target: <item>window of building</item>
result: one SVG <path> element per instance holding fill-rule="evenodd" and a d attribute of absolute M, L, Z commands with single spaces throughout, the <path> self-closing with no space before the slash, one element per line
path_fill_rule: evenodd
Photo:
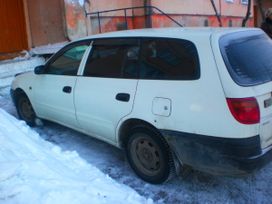
<path fill-rule="evenodd" d="M 186 40 L 172 39 L 158 39 L 144 39 L 142 42 L 141 56 L 140 67 L 140 78 L 143 79 L 173 80 L 191 80 L 198 79 L 200 76 L 199 62 L 197 50 L 195 46 L 192 42 Z"/>
<path fill-rule="evenodd" d="M 247 5 L 248 4 L 248 0 L 241 0 L 241 4 L 246 4 Z"/>
<path fill-rule="evenodd" d="M 229 3 L 233 3 L 235 1 L 233 0 L 224 0 Z"/>
<path fill-rule="evenodd" d="M 84 76 L 102 77 L 109 78 L 138 78 L 138 63 L 139 49 L 139 44 L 138 40 L 132 39 L 102 39 L 94 41 L 92 51 L 87 61 L 84 72 Z"/>

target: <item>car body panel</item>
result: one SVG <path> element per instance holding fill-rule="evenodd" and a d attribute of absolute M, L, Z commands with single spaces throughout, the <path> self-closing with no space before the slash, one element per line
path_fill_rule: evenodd
<path fill-rule="evenodd" d="M 112 143 L 116 143 L 115 130 L 119 121 L 124 117 L 130 113 L 132 109 L 138 80 L 126 79 L 96 78 L 98 77 L 79 77 L 76 84 L 75 91 L 75 103 L 76 113 L 78 121 L 83 129 L 90 135 L 110 141 Z M 125 93 L 130 95 L 130 98 L 128 102 L 125 102 L 116 100 L 116 95 L 119 93 Z"/>
<path fill-rule="evenodd" d="M 272 145 L 272 107 L 271 103 L 266 107 L 265 102 L 272 101 L 272 81 L 261 84 L 252 86 L 241 86 L 236 83 L 231 77 L 227 69 L 224 61 L 221 54 L 220 49 L 218 42 L 223 35 L 219 33 L 212 34 L 211 42 L 214 52 L 215 60 L 217 64 L 219 75 L 222 85 L 226 97 L 231 98 L 239 98 L 254 97 L 257 99 L 260 111 L 260 115 L 261 119 L 260 123 L 255 125 L 256 129 L 259 133 L 261 140 L 261 146 L 263 149 L 271 145 Z M 263 35 L 263 31 L 254 29 L 249 31 L 247 30 L 243 31 L 239 31 L 242 35 L 243 32 L 250 33 L 250 32 L 254 35 Z"/>
<path fill-rule="evenodd" d="M 195 39 L 195 37 L 186 37 L 187 40 L 191 40 L 196 45 L 201 63 L 201 68 L 200 79 L 191 81 L 192 80 L 186 81 L 148 80 L 139 80 L 139 82 L 135 99 L 135 103 L 133 111 L 126 119 L 133 118 L 142 119 L 148 122 L 158 129 L 165 129 L 198 134 L 208 135 L 216 137 L 235 138 L 247 138 L 257 135 L 259 130 L 259 125 L 250 125 L 246 126 L 237 122 L 231 114 L 227 105 L 226 98 L 218 73 L 217 66 L 214 60 L 209 38 L 211 37 L 207 35 L 204 37 Z M 156 97 L 167 98 L 172 101 L 171 116 L 167 117 L 152 114 L 152 102 Z M 143 98 L 148 102 L 143 106 L 141 102 Z"/>
<path fill-rule="evenodd" d="M 241 141 L 234 149 L 244 148 L 249 154 L 245 162 L 252 161 L 265 156 L 267 151 L 271 156 L 272 132 L 272 82 L 249 87 L 243 87 L 234 82 L 227 69 L 220 50 L 219 40 L 223 36 L 233 33 L 246 32 L 261 33 L 260 29 L 228 28 L 170 28 L 166 29 L 151 29 L 124 31 L 102 34 L 80 39 L 79 41 L 86 40 L 90 41 L 99 38 L 161 38 L 184 39 L 193 42 L 197 49 L 200 63 L 200 78 L 192 80 L 158 80 L 136 79 L 126 79 L 95 77 L 83 77 L 84 67 L 88 56 L 91 52 L 92 44 L 87 50 L 82 59 L 77 76 L 56 76 L 36 75 L 29 73 L 17 76 L 12 85 L 12 90 L 22 89 L 28 96 L 38 117 L 49 119 L 105 141 L 122 148 L 122 127 L 129 120 L 143 121 L 148 127 L 152 127 L 166 134 L 165 137 L 181 161 L 184 155 L 178 144 L 186 144 L 189 140 L 192 156 L 195 151 L 200 152 L 196 160 L 209 153 L 212 158 L 213 151 L 203 151 L 199 148 L 204 146 L 220 152 L 214 142 L 228 141 L 228 144 L 218 158 L 225 158 L 225 150 L 229 153 L 227 161 L 233 161 L 231 157 L 232 145 L 238 144 L 236 141 Z M 257 99 L 261 114 L 261 123 L 246 125 L 238 122 L 231 113 L 226 100 L 228 98 L 245 98 L 253 96 Z M 115 97 L 120 93 L 130 94 L 129 102 L 119 101 Z M 199 168 L 210 172 L 212 168 L 208 163 L 204 162 Z M 62 91 L 64 86 L 69 86 L 73 89 L 70 95 Z M 197 166 L 196 161 L 185 161 L 189 164 Z M 249 141 L 249 145 L 243 145 L 243 141 Z M 234 167 L 241 161 L 235 160 Z M 258 150 L 258 154 L 250 154 Z M 265 102 L 270 105 L 265 107 Z M 200 138 L 202 142 L 197 142 Z"/>
<path fill-rule="evenodd" d="M 35 97 L 33 101 L 35 105 L 36 109 L 36 113 L 39 117 L 55 121 L 59 121 L 63 124 L 70 126 L 74 126 L 78 128 L 78 124 L 75 113 L 74 100 L 74 89 L 76 81 L 76 76 L 70 76 L 54 75 L 42 74 L 40 75 L 35 75 L 35 79 L 36 83 L 33 89 Z M 63 91 L 64 87 L 71 87 L 72 90 L 70 94 Z"/>
<path fill-rule="evenodd" d="M 19 89 L 23 91 L 28 97 L 32 103 L 33 103 L 34 95 L 33 88 L 35 84 L 35 74 L 31 71 L 19 75 L 14 79 L 11 85 L 11 89 L 14 90 Z M 34 104 L 33 104 L 32 104 L 35 111 L 36 108 Z"/>

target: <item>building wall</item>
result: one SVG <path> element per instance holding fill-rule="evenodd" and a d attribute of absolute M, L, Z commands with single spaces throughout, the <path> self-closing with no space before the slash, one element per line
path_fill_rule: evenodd
<path fill-rule="evenodd" d="M 146 10 L 140 9 L 134 10 L 134 17 L 132 14 L 131 10 L 127 10 L 127 18 L 128 24 L 126 26 L 124 11 L 116 11 L 105 13 L 100 13 L 100 20 L 98 20 L 98 15 L 94 12 L 101 11 L 139 6 L 143 6 L 145 1 L 143 0 L 84 0 L 64 0 L 65 2 L 67 27 L 68 27 L 68 35 L 70 39 L 72 39 L 101 32 L 106 32 L 118 30 L 126 28 L 128 26 L 129 29 L 142 28 L 147 25 L 147 19 L 151 20 L 152 27 L 161 27 L 178 26 L 163 15 L 155 14 L 150 18 L 144 15 Z M 148 0 L 149 4 L 160 9 L 185 26 L 219 26 L 215 13 L 210 0 L 197 0 L 197 5 L 195 0 Z M 221 15 L 223 26 L 241 26 L 242 22 L 247 10 L 247 5 L 241 3 L 241 0 L 233 0 L 232 4 L 225 0 L 214 0 L 216 7 Z M 248 22 L 248 26 L 253 26 L 253 6 L 252 4 L 251 12 L 251 16 Z M 85 12 L 90 12 L 94 14 L 85 18 Z"/>
<path fill-rule="evenodd" d="M 221 3 L 221 13 L 223 17 L 223 26 L 229 26 L 231 20 L 232 22 L 232 26 L 234 27 L 238 27 L 242 26 L 242 22 L 245 16 L 246 16 L 248 4 L 243 4 L 242 5 L 241 0 L 233 0 L 233 3 L 227 2 L 226 0 L 222 0 Z M 249 27 L 253 27 L 254 25 L 254 15 L 253 17 L 254 11 L 254 0 L 252 0 L 251 8 L 250 13 L 250 18 L 248 19 L 247 26 Z"/>
<path fill-rule="evenodd" d="M 211 5 L 210 0 L 196 0 L 198 1 L 192 0 L 171 0 L 167 1 L 163 0 L 152 0 L 151 3 L 154 6 L 158 8 L 169 14 L 184 14 L 189 15 L 187 14 L 194 15 L 213 15 L 214 13 L 213 9 Z M 217 0 L 215 0 L 216 5 L 219 9 L 219 5 Z M 197 5 L 196 3 L 197 1 Z"/>
<path fill-rule="evenodd" d="M 157 7 L 185 26 L 218 26 L 218 22 L 215 16 L 210 0 L 117 0 L 26 0 L 0 0 L 0 4 L 6 5 L 7 3 L 11 4 L 16 1 L 21 5 L 11 6 L 9 11 L 7 8 L 0 12 L 2 32 L 0 32 L 1 44 L 9 42 L 10 49 L 15 45 L 14 51 L 42 45 L 65 41 L 68 39 L 72 40 L 81 37 L 99 32 L 99 21 L 95 14 L 86 18 L 85 12 L 93 12 L 114 9 L 136 6 L 143 6 L 146 1 L 151 5 Z M 127 16 L 128 25 L 125 24 L 125 19 L 123 11 L 113 12 L 101 14 L 101 31 L 105 32 L 124 29 L 127 25 L 129 29 L 143 28 L 147 25 L 147 21 L 151 22 L 152 27 L 162 27 L 177 26 L 164 16 L 156 13 L 151 17 L 145 16 L 146 10 L 139 10 L 134 10 L 134 16 L 128 9 Z M 227 3 L 226 0 L 214 0 L 219 12 L 222 16 L 223 26 L 241 26 L 242 20 L 247 10 L 247 6 L 240 3 L 241 0 L 233 0 L 233 3 Z M 9 29 L 3 29 L 3 25 L 15 26 L 16 33 L 21 35 L 25 41 L 21 43 L 14 41 L 11 35 L 6 35 Z M 272 7 L 272 0 L 263 0 L 264 8 Z M 9 16 L 12 12 L 16 12 L 9 19 L 11 23 L 7 23 L 4 16 Z M 253 26 L 253 18 L 251 18 L 247 26 Z M 15 10 L 19 8 L 24 8 L 23 13 Z M 258 17 L 256 21 L 261 22 L 260 14 L 257 13 Z M 21 17 L 17 17 L 22 21 L 16 20 L 16 15 Z"/>
<path fill-rule="evenodd" d="M 63 0 L 27 0 L 26 3 L 27 3 L 28 19 L 31 39 L 30 43 L 32 47 L 60 42 L 64 41 L 66 40 L 66 36 L 64 16 L 64 7 Z"/>
<path fill-rule="evenodd" d="M 134 6 L 143 6 L 143 0 L 113 0 L 109 1 L 101 0 L 64 0 L 65 4 L 66 15 L 67 29 L 69 39 L 77 39 L 77 38 L 92 34 L 99 33 L 99 23 L 97 15 L 93 15 L 86 18 L 85 12 L 92 12 L 108 10 L 119 8 L 126 8 Z M 114 12 L 105 13 L 101 14 L 101 22 L 102 28 L 101 32 L 106 32 L 117 30 L 118 28 L 123 26 L 124 18 L 124 11 L 116 11 Z M 143 15 L 143 12 L 140 10 L 136 10 L 134 14 L 137 15 Z M 129 11 L 126 15 L 130 16 L 133 14 Z"/>
<path fill-rule="evenodd" d="M 28 4 L 30 28 L 31 32 L 32 46 L 57 42 L 64 41 L 66 36 L 71 40 L 93 34 L 118 30 L 123 29 L 127 26 L 131 29 L 146 27 L 147 23 L 148 17 L 144 16 L 145 11 L 142 9 L 134 10 L 134 17 L 132 17 L 132 12 L 128 10 L 127 13 L 128 26 L 125 23 L 124 11 L 118 11 L 100 14 L 101 18 L 99 22 L 96 14 L 90 16 L 86 18 L 85 12 L 93 12 L 144 5 L 145 0 L 57 0 L 26 0 Z M 210 0 L 197 0 L 197 5 L 195 0 L 147 0 L 151 5 L 159 8 L 185 26 L 218 26 L 218 22 L 215 16 Z M 219 12 L 222 16 L 223 26 L 241 26 L 242 20 L 246 13 L 247 6 L 240 3 L 241 0 L 233 0 L 233 3 L 229 3 L 224 0 L 214 0 Z M 155 14 L 151 17 L 152 27 L 156 27 L 177 26 L 172 22 L 163 16 Z M 253 21 L 252 17 L 247 25 L 253 26 Z M 99 29 L 99 24 L 101 25 L 101 32 Z"/>
<path fill-rule="evenodd" d="M 260 27 L 260 26 L 264 19 L 262 17 L 261 13 L 260 8 L 256 6 L 255 9 L 255 19 L 256 23 L 255 21 L 255 26 Z M 268 8 L 272 8 L 272 0 L 264 0 L 260 1 L 262 2 L 262 7 L 264 14 Z M 255 4 L 257 5 L 257 0 Z"/>
<path fill-rule="evenodd" d="M 84 0 L 64 0 L 65 6 L 65 18 L 67 23 L 66 24 L 68 38 L 71 40 L 88 35 L 87 30 L 88 30 L 87 21 L 85 14 L 85 4 L 86 4 Z"/>
<path fill-rule="evenodd" d="M 263 2 L 263 7 L 266 11 L 267 8 L 272 8 L 272 1 L 270 0 L 265 0 L 261 1 Z"/>
<path fill-rule="evenodd" d="M 221 0 L 221 12 L 223 16 L 234 17 L 239 17 L 244 18 L 245 14 L 246 16 L 247 8 L 247 4 L 243 4 L 242 5 L 241 0 L 233 0 L 233 3 L 228 2 L 225 0 Z M 251 17 L 253 17 L 253 1 L 255 0 L 252 0 L 251 9 Z M 207 1 L 209 0 L 205 0 Z M 218 1 L 220 0 L 216 0 Z"/>
<path fill-rule="evenodd" d="M 0 24 L 1 28 L 0 35 L 0 55 L 3 55 L 8 52 L 17 52 L 28 48 L 27 40 L 26 27 L 24 9 L 23 1 L 21 0 L 1 0 L 0 3 Z M 2 57 L 0 56 L 0 60 Z"/>
<path fill-rule="evenodd" d="M 215 16 L 215 12 L 213 8 L 210 0 L 198 0 L 196 5 L 196 1 L 188 0 L 173 0 L 169 1 L 159 0 L 152 0 L 152 5 L 156 7 L 160 8 L 165 12 L 169 14 L 176 15 L 180 16 L 179 20 L 183 25 L 188 26 L 203 26 L 207 23 L 204 22 L 207 21 L 209 26 L 218 26 L 218 22 Z M 247 5 L 241 4 L 241 0 L 235 0 L 231 3 L 224 0 L 214 0 L 216 7 L 218 11 L 221 15 L 222 21 L 223 26 L 230 26 L 230 24 L 233 26 L 241 26 L 242 22 L 242 18 L 246 15 Z M 249 22 L 249 26 L 253 26 L 253 6 L 252 4 L 251 13 L 251 18 Z"/>
<path fill-rule="evenodd" d="M 143 0 L 113 0 L 109 1 L 101 0 L 92 0 L 90 6 L 90 10 L 93 12 L 98 11 L 109 10 L 119 8 L 123 8 L 135 6 L 143 6 Z M 117 15 L 122 14 L 120 13 L 118 14 L 118 12 L 114 14 Z"/>
<path fill-rule="evenodd" d="M 189 0 L 173 0 L 169 1 L 161 0 L 152 0 L 152 5 L 162 9 L 165 12 L 171 14 L 180 14 L 201 15 L 214 15 L 214 11 L 210 0 L 199 0 L 195 1 Z M 225 0 L 214 0 L 215 4 L 222 16 L 243 17 L 244 17 L 247 9 L 247 5 L 243 4 L 241 4 L 241 0 L 233 0 L 233 2 L 232 3 Z M 253 4 L 252 6 L 252 12 L 253 10 Z"/>

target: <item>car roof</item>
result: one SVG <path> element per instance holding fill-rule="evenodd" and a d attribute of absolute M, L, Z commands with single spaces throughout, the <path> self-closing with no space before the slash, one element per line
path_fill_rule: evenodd
<path fill-rule="evenodd" d="M 239 27 L 237 28 L 233 28 L 225 27 L 227 28 L 209 27 L 172 27 L 170 28 L 155 28 L 137 29 L 120 31 L 108 32 L 100 34 L 91 35 L 86 37 L 75 40 L 76 41 L 91 39 L 104 38 L 108 38 L 129 37 L 161 37 L 180 38 L 197 36 L 208 37 L 213 34 L 225 35 L 225 34 L 244 31 L 261 30 L 257 28 L 243 28 Z"/>

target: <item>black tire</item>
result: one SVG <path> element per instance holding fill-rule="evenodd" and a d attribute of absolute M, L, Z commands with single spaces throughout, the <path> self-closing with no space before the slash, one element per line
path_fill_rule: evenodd
<path fill-rule="evenodd" d="M 136 127 L 131 130 L 129 138 L 126 147 L 126 154 L 129 162 L 132 168 L 139 177 L 145 181 L 154 184 L 159 184 L 164 182 L 168 180 L 174 172 L 174 164 L 171 152 L 168 145 L 164 139 L 160 134 L 152 129 L 144 127 Z"/>
<path fill-rule="evenodd" d="M 28 125 L 32 127 L 35 126 L 35 121 L 36 115 L 31 104 L 31 103 L 28 98 L 25 94 L 19 94 L 16 98 L 16 106 L 18 115 L 20 119 L 25 121 Z"/>

